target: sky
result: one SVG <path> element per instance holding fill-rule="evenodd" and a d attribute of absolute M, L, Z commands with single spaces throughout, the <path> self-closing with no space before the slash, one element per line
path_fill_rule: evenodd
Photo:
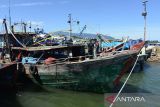
<path fill-rule="evenodd" d="M 28 22 L 32 22 L 33 26 L 43 27 L 46 32 L 65 31 L 69 30 L 69 24 L 67 23 L 68 19 L 68 14 L 72 14 L 73 26 L 73 32 L 79 33 L 82 29 L 84 25 L 87 25 L 87 29 L 83 33 L 100 33 L 108 35 L 116 38 L 120 38 L 128 36 L 134 39 L 139 38 L 143 38 L 144 26 L 144 19 L 141 15 L 144 9 L 142 4 L 142 0 L 10 0 L 12 23 L 23 21 Z M 148 14 L 147 19 L 147 40 L 160 40 L 160 0 L 148 0 L 147 5 L 147 10 Z M 0 24 L 3 18 L 8 18 L 8 10 L 9 0 L 0 0 Z M 79 26 L 73 21 L 80 21 Z"/>

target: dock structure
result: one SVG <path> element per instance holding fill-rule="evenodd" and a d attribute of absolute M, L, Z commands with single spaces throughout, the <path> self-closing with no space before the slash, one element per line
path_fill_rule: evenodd
<path fill-rule="evenodd" d="M 147 60 L 150 62 L 160 62 L 160 46 L 153 46 L 152 48 L 152 52 L 151 57 Z"/>

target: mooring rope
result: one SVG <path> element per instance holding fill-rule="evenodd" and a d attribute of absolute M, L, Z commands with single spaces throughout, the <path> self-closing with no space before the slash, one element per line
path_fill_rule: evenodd
<path fill-rule="evenodd" d="M 141 53 L 141 51 L 144 46 L 143 46 L 139 52 L 137 56 L 137 58 L 129 74 L 121 88 L 116 96 L 113 101 L 110 105 L 109 107 L 112 107 L 114 103 L 119 96 L 125 86 L 131 75 L 138 61 L 139 57 Z"/>

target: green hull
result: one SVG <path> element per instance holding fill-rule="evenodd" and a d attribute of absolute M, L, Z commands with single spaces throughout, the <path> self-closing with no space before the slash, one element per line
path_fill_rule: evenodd
<path fill-rule="evenodd" d="M 52 86 L 57 88 L 61 88 L 75 90 L 83 91 L 102 92 L 108 92 L 113 88 L 115 84 L 114 83 L 117 78 L 121 78 L 120 75 L 122 76 L 124 74 L 121 72 L 125 72 L 129 70 L 128 68 L 129 68 L 134 64 L 132 63 L 131 62 L 128 66 L 130 67 L 126 68 L 126 63 L 131 58 L 133 63 L 136 60 L 132 57 L 136 58 L 137 53 L 135 53 L 131 55 L 124 55 L 112 58 L 107 58 L 96 60 L 89 61 L 78 63 L 63 64 L 57 65 L 59 64 L 53 65 L 46 65 L 41 66 L 37 65 L 35 70 L 35 68 L 33 69 L 38 72 L 38 75 L 32 72 L 32 74 L 35 80 L 39 82 L 39 83 L 43 85 Z M 32 68 L 31 72 L 33 70 Z"/>
<path fill-rule="evenodd" d="M 74 90 L 85 91 L 102 92 L 110 91 L 114 86 L 113 82 L 119 74 L 121 70 L 124 66 L 123 62 L 122 64 L 121 64 L 106 66 L 99 68 L 95 69 L 95 68 L 87 70 L 81 73 L 79 73 L 67 72 L 61 75 L 54 76 L 50 75 L 40 75 L 40 79 L 41 79 L 43 85 L 53 86 L 57 88 L 61 88 Z"/>

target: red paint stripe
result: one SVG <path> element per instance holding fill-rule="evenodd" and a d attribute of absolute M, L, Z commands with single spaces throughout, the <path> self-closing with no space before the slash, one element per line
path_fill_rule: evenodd
<path fill-rule="evenodd" d="M 120 80 L 122 77 L 129 69 L 133 63 L 134 60 L 131 58 L 129 58 L 125 63 L 125 64 L 119 75 L 114 81 L 114 83 L 113 81 L 114 85 L 118 85 L 120 81 Z"/>

